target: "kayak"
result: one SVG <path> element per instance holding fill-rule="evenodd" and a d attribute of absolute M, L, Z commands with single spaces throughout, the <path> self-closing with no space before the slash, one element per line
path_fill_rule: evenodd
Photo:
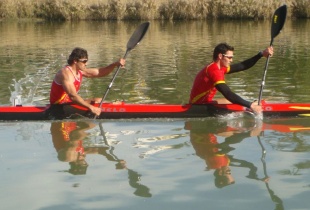
<path fill-rule="evenodd" d="M 202 104 L 133 104 L 128 104 L 124 102 L 117 103 L 103 103 L 101 107 L 102 111 L 101 115 L 96 119 L 123 119 L 146 118 L 195 118 L 216 117 L 225 115 L 236 112 L 251 112 L 250 110 L 242 106 L 234 104 L 216 104 L 212 103 Z M 94 116 L 85 108 L 75 104 L 64 104 L 60 105 L 48 105 L 38 106 L 36 105 L 0 106 L 0 121 L 24 121 L 31 120 L 35 121 L 42 120 L 69 119 L 82 117 L 87 118 L 94 118 Z M 262 101 L 263 113 L 263 117 L 272 118 L 295 117 L 303 117 L 310 116 L 310 103 L 286 103 L 268 102 Z M 99 106 L 99 104 L 94 104 L 94 106 Z"/>

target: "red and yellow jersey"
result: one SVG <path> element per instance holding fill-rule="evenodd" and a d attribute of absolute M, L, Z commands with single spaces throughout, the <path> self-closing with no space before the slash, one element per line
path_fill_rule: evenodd
<path fill-rule="evenodd" d="M 215 87 L 215 85 L 223 83 L 225 83 L 225 74 L 229 73 L 230 67 L 225 67 L 219 68 L 217 64 L 213 62 L 209 65 L 203 68 L 197 75 L 194 81 L 190 96 L 190 100 L 189 102 L 193 104 L 197 104 L 211 102 L 217 91 Z"/>
<path fill-rule="evenodd" d="M 192 145 L 196 152 L 196 155 L 205 160 L 205 161 L 207 165 L 208 169 L 218 169 L 224 166 L 228 166 L 230 162 L 228 156 L 225 154 L 220 153 L 218 146 L 217 138 L 214 134 L 208 133 L 210 134 L 199 134 L 191 133 L 190 137 Z"/>
<path fill-rule="evenodd" d="M 58 153 L 61 152 L 65 152 L 65 156 L 63 158 L 64 161 L 69 159 L 66 158 L 72 157 L 70 158 L 75 157 L 75 155 L 72 156 L 72 152 L 70 156 L 69 154 L 73 151 L 76 154 L 84 155 L 85 153 L 83 145 L 83 140 L 75 137 L 75 136 L 77 136 L 72 133 L 77 130 L 78 126 L 76 122 L 55 122 L 51 124 L 51 128 L 52 140 L 55 148 Z M 73 160 L 69 161 L 70 162 Z"/>
<path fill-rule="evenodd" d="M 51 86 L 50 97 L 50 104 L 60 104 L 72 102 L 72 101 L 69 96 L 65 91 L 62 85 L 57 83 L 54 79 Z M 82 79 L 82 72 L 80 71 L 78 71 L 78 76 L 75 76 L 70 66 L 66 66 L 65 69 L 66 70 L 71 71 L 71 72 L 74 76 L 75 79 L 73 83 L 75 87 L 77 92 L 79 91 L 81 85 Z"/>
<path fill-rule="evenodd" d="M 223 167 L 224 166 L 229 166 L 230 162 L 229 157 L 225 154 L 214 154 L 214 156 L 210 156 L 210 157 L 206 159 L 205 158 L 208 169 L 219 169 Z"/>

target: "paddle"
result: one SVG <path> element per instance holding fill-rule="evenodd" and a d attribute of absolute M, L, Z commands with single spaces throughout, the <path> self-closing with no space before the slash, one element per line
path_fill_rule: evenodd
<path fill-rule="evenodd" d="M 272 18 L 271 31 L 271 39 L 270 46 L 272 46 L 274 38 L 279 34 L 285 22 L 287 11 L 287 6 L 285 5 L 283 5 L 276 10 Z M 259 106 L 261 102 L 263 88 L 264 88 L 267 71 L 270 56 L 268 56 L 265 66 L 265 68 L 262 81 L 261 84 L 258 102 Z"/>
<path fill-rule="evenodd" d="M 131 50 L 135 48 L 135 46 L 139 44 L 139 43 L 143 38 L 147 31 L 150 24 L 149 22 L 144 22 L 137 28 L 130 38 L 127 44 L 127 49 L 125 54 L 123 58 L 125 59 L 127 55 Z M 100 103 L 99 107 L 101 107 L 103 102 L 112 86 L 115 79 L 119 71 L 120 67 L 119 66 L 115 73 Z"/>

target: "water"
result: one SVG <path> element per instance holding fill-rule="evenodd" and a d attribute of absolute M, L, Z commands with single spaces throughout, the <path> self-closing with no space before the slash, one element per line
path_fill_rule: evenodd
<path fill-rule="evenodd" d="M 261 22 L 188 22 L 159 22 L 153 21 L 144 39 L 139 46 L 129 53 L 125 71 L 121 71 L 115 81 L 107 99 L 111 101 L 118 100 L 135 103 L 188 103 L 189 92 L 196 73 L 211 60 L 213 47 L 218 43 L 225 41 L 236 47 L 234 62 L 241 61 L 252 56 L 270 44 L 270 25 L 269 21 Z M 48 102 L 50 84 L 56 71 L 66 64 L 66 59 L 74 47 L 78 46 L 86 48 L 89 53 L 89 66 L 103 66 L 111 63 L 124 55 L 129 38 L 139 23 L 135 22 L 99 22 L 57 23 L 35 22 L 1 22 L 0 43 L 0 51 L 2 71 L 0 78 L 1 95 L 0 104 L 8 104 L 11 93 L 7 88 L 13 86 L 13 79 L 22 84 L 24 100 L 29 103 L 39 103 L 44 104 Z M 306 102 L 310 101 L 309 95 L 305 90 L 309 89 L 309 50 L 308 21 L 287 21 L 283 31 L 274 41 L 275 54 L 270 61 L 263 95 L 264 99 L 275 101 L 291 101 Z M 265 64 L 265 59 L 261 59 L 251 70 L 235 75 L 228 75 L 227 80 L 235 92 L 250 100 L 257 99 Z M 81 95 L 85 97 L 102 97 L 111 79 L 112 73 L 109 77 L 92 80 L 85 80 Z"/>
<path fill-rule="evenodd" d="M 226 120 L 213 119 L 189 120 L 166 120 L 82 121 L 31 123 L 1 123 L 2 140 L 1 167 L 1 204 L 3 209 L 19 209 L 21 205 L 25 209 L 109 209 L 188 209 L 193 206 L 197 209 L 223 209 L 227 208 L 238 209 L 254 209 L 307 209 L 309 205 L 308 197 L 310 176 L 309 165 L 309 138 L 310 122 L 304 121 L 303 127 L 298 127 L 294 120 L 277 120 L 264 123 L 259 130 L 253 119 L 241 118 Z M 231 177 L 235 183 L 227 186 L 215 183 L 214 171 L 217 166 L 225 165 L 229 158 L 230 163 Z M 61 126 L 65 124 L 69 127 L 79 127 L 71 133 L 68 141 L 63 140 Z M 81 151 L 81 141 L 83 141 L 85 162 L 79 159 L 77 151 Z M 261 159 L 264 150 L 266 151 L 265 162 L 266 170 L 264 170 L 264 163 Z M 259 137 L 255 136 L 262 131 L 263 135 Z"/>
<path fill-rule="evenodd" d="M 50 121 L 42 122 L 0 122 L 0 132 L 2 137 L 0 153 L 0 193 L 1 209 L 99 209 L 285 209 L 308 209 L 310 205 L 309 199 L 310 179 L 309 162 L 310 140 L 309 136 L 310 124 L 309 118 L 256 120 L 249 116 L 237 116 L 218 119 L 172 119 Z M 213 47 L 219 42 L 226 41 L 235 47 L 235 63 L 247 58 L 267 46 L 270 41 L 270 23 L 266 22 L 151 22 L 150 30 L 141 44 L 128 55 L 126 69 L 119 74 L 106 100 L 124 100 L 131 103 L 186 103 L 195 73 L 210 61 Z M 0 62 L 2 69 L 0 77 L 0 105 L 11 104 L 10 98 L 14 92 L 21 92 L 24 104 L 44 104 L 48 102 L 49 86 L 55 72 L 65 64 L 68 55 L 75 46 L 85 47 L 89 51 L 90 66 L 107 65 L 125 54 L 127 41 L 139 22 L 89 22 L 57 23 L 35 22 L 0 22 Z M 263 97 L 273 101 L 310 102 L 310 97 L 307 92 L 309 84 L 309 21 L 287 21 L 283 31 L 274 41 L 275 54 L 270 60 Z M 252 70 L 227 77 L 229 84 L 234 91 L 250 100 L 257 98 L 265 62 L 262 58 Z M 81 95 L 85 97 L 102 96 L 113 75 L 105 78 L 85 81 Z M 215 176 L 215 170 L 223 174 L 225 169 L 227 176 Z M 227 185 L 227 178 L 235 183 Z M 231 175 L 227 173 L 228 162 Z M 222 170 L 215 169 L 223 165 Z"/>

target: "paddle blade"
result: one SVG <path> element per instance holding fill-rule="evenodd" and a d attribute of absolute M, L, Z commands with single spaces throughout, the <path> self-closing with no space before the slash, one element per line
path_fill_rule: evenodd
<path fill-rule="evenodd" d="M 127 51 L 129 51 L 131 50 L 142 40 L 148 29 L 150 24 L 149 22 L 145 22 L 141 24 L 135 31 L 130 38 L 127 44 Z"/>
<path fill-rule="evenodd" d="M 279 34 L 283 27 L 286 19 L 287 10 L 287 6 L 286 5 L 282 5 L 284 6 L 279 7 L 275 12 L 272 18 L 271 33 L 271 40 L 272 40 Z"/>

